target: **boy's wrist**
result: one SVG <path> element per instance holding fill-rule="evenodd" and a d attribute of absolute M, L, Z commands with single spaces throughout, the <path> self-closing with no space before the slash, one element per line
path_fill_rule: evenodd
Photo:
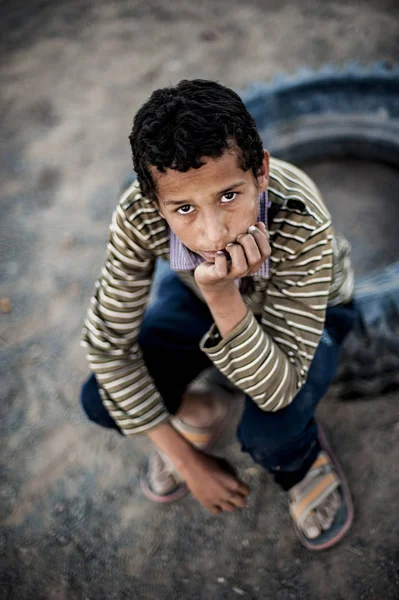
<path fill-rule="evenodd" d="M 241 296 L 240 292 L 236 284 L 235 280 L 226 281 L 223 285 L 218 284 L 203 286 L 199 285 L 200 290 L 207 304 L 225 306 L 227 302 Z"/>
<path fill-rule="evenodd" d="M 197 452 L 196 448 L 189 442 L 175 429 L 171 423 L 165 423 L 148 431 L 147 435 L 163 453 L 165 453 L 172 462 L 177 471 L 183 475 L 184 472 L 192 461 L 195 459 Z"/>
<path fill-rule="evenodd" d="M 247 313 L 247 308 L 237 286 L 233 280 L 233 284 L 231 288 L 227 287 L 222 290 L 202 291 L 205 300 L 211 312 L 217 326 L 222 337 L 224 337 L 238 325 L 245 317 Z"/>

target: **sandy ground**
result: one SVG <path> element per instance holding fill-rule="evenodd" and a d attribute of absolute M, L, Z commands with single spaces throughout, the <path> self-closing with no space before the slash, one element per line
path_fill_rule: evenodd
<path fill-rule="evenodd" d="M 1 144 L 0 187 L 2 192 L 0 234 L 1 310 L 0 314 L 2 445 L 1 510 L 1 598 L 20 600 L 225 599 L 243 598 L 265 600 L 311 599 L 386 600 L 399 598 L 397 500 L 398 496 L 397 395 L 346 403 L 329 395 L 320 407 L 319 418 L 325 423 L 352 486 L 357 518 L 347 539 L 335 549 L 317 556 L 300 547 L 291 527 L 284 494 L 232 444 L 227 451 L 253 489 L 248 510 L 216 518 L 206 514 L 190 497 L 167 509 L 154 506 L 142 498 L 136 481 L 149 444 L 144 438 L 125 441 L 86 422 L 77 403 L 79 389 L 87 369 L 79 338 L 82 321 L 104 254 L 107 228 L 121 182 L 131 165 L 127 140 L 133 114 L 153 89 L 189 77 L 213 78 L 238 89 L 251 82 L 306 65 L 315 68 L 325 62 L 393 60 L 399 56 L 398 13 L 396 1 L 343 2 L 234 0 L 111 1 L 67 0 L 56 2 L 32 0 L 24 3 L 2 2 L 0 9 Z M 348 161 L 307 165 L 322 188 L 339 227 L 354 240 L 354 257 L 358 272 L 391 260 L 397 237 L 397 173 L 388 167 Z"/>

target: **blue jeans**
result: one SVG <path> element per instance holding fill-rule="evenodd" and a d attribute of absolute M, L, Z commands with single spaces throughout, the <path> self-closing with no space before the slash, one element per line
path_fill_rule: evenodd
<path fill-rule="evenodd" d="M 338 363 L 339 349 L 344 338 L 355 322 L 356 312 L 352 303 L 328 309 L 325 327 L 315 355 L 310 367 L 306 383 L 288 407 L 276 412 L 263 412 L 247 395 L 243 413 L 237 433 L 243 451 L 249 453 L 254 461 L 274 474 L 275 479 L 286 491 L 304 477 L 320 451 L 314 414 L 317 404 L 326 392 L 335 374 Z M 199 348 L 199 341 L 213 323 L 208 307 L 171 271 L 161 280 L 159 297 L 146 311 L 140 331 L 139 342 L 146 365 L 170 413 L 176 413 L 186 387 L 202 371 L 213 364 Z M 95 377 L 91 375 L 82 387 L 81 402 L 89 419 L 104 427 L 110 427 L 120 431 L 117 425 L 103 406 Z"/>

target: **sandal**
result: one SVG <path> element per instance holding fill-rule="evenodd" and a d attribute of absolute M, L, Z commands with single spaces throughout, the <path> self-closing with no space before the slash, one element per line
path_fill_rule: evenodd
<path fill-rule="evenodd" d="M 319 424 L 318 431 L 319 440 L 322 450 L 306 476 L 301 483 L 300 492 L 290 504 L 289 508 L 295 532 L 303 545 L 310 550 L 323 550 L 334 546 L 348 531 L 353 521 L 354 514 L 353 505 L 348 485 L 339 464 L 328 443 L 323 429 Z M 322 531 L 318 537 L 313 539 L 308 538 L 302 530 L 302 525 L 312 510 L 318 507 L 322 501 L 330 495 L 333 490 L 338 490 L 341 503 L 337 513 L 329 529 Z"/>
<path fill-rule="evenodd" d="M 170 468 L 170 464 L 166 461 L 164 456 L 156 449 L 149 457 L 146 464 L 140 474 L 140 486 L 143 493 L 149 500 L 158 503 L 170 503 L 179 499 L 188 493 L 188 488 L 180 478 L 176 476 L 174 470 Z"/>

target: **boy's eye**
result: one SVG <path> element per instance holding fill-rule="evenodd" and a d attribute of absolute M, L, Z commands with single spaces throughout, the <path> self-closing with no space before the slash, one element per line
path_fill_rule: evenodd
<path fill-rule="evenodd" d="M 180 214 L 190 214 L 192 211 L 193 207 L 191 205 L 185 204 L 187 205 L 182 205 L 182 206 L 178 208 L 176 212 Z"/>
<path fill-rule="evenodd" d="M 223 198 L 228 202 L 230 202 L 234 200 L 237 195 L 237 193 L 235 192 L 228 192 L 224 194 L 222 198 Z"/>

